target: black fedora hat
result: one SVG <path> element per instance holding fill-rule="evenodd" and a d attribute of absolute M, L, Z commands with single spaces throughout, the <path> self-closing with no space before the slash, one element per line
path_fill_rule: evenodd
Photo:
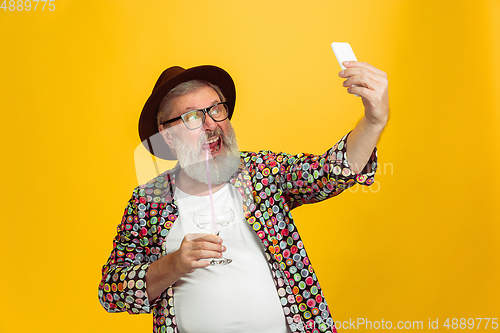
<path fill-rule="evenodd" d="M 234 110 L 235 102 L 235 86 L 233 81 L 229 74 L 219 67 L 208 65 L 204 65 L 187 69 L 177 66 L 171 67 L 167 69 L 161 74 L 156 83 L 150 96 L 145 104 L 139 119 L 139 135 L 142 142 L 146 149 L 152 154 L 157 157 L 168 160 L 175 159 L 174 155 L 159 133 L 157 123 L 157 113 L 162 100 L 168 92 L 179 84 L 185 82 L 192 80 L 201 80 L 209 82 L 219 87 L 223 94 L 228 104 L 229 110 L 228 118 L 231 119 Z"/>

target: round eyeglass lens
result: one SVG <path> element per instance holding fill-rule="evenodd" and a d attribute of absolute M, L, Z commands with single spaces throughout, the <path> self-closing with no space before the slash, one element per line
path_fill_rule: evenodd
<path fill-rule="evenodd" d="M 223 120 L 227 117 L 228 113 L 227 109 L 225 105 L 226 104 L 218 104 L 214 106 L 209 111 L 212 118 L 216 120 Z"/>
<path fill-rule="evenodd" d="M 203 123 L 204 118 L 204 114 L 203 111 L 199 111 L 195 110 L 186 114 L 183 119 L 188 128 L 193 129 L 200 127 Z"/>

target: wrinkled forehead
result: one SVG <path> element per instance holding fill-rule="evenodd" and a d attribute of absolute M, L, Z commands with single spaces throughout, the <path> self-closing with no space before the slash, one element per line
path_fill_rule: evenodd
<path fill-rule="evenodd" d="M 208 86 L 203 86 L 193 91 L 188 93 L 181 96 L 178 96 L 172 99 L 172 118 L 177 117 L 185 113 L 193 110 L 204 109 L 213 105 L 217 103 L 221 102 L 221 98 L 214 89 Z"/>

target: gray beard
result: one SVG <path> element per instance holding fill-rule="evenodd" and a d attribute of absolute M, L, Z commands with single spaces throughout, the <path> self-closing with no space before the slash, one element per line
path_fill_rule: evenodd
<path fill-rule="evenodd" d="M 222 140 L 222 144 L 225 149 L 222 153 L 214 158 L 209 151 L 208 156 L 208 166 L 211 184 L 221 184 L 229 181 L 233 175 L 238 170 L 240 163 L 240 154 L 234 130 L 230 124 L 230 130 L 227 136 L 218 128 L 213 134 L 215 135 L 219 134 Z M 175 134 L 173 136 L 173 144 L 179 163 L 184 171 L 189 177 L 202 183 L 209 184 L 207 172 L 206 159 L 206 152 L 201 148 L 203 144 L 207 139 L 207 134 L 202 131 L 197 146 L 193 146 L 179 140 Z"/>

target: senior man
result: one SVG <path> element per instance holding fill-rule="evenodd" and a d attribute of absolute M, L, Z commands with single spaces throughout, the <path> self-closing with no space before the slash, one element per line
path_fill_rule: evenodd
<path fill-rule="evenodd" d="M 233 81 L 227 72 L 215 66 L 201 66 L 188 69 L 173 66 L 162 73 L 144 107 L 139 122 L 139 134 L 145 146 L 154 156 L 165 159 L 179 159 L 177 166 L 135 189 L 125 211 L 108 261 L 103 267 L 99 293 L 101 303 L 108 312 L 153 313 L 153 332 L 337 332 L 316 276 L 290 213 L 293 208 L 333 197 L 354 184 L 371 185 L 376 168 L 376 144 L 388 118 L 388 85 L 385 73 L 366 63 L 349 62 L 344 64 L 347 68 L 339 73 L 349 93 L 361 96 L 365 115 L 353 130 L 322 155 L 273 153 L 269 151 L 240 152 L 230 120 L 233 114 L 235 102 L 235 89 Z"/>

